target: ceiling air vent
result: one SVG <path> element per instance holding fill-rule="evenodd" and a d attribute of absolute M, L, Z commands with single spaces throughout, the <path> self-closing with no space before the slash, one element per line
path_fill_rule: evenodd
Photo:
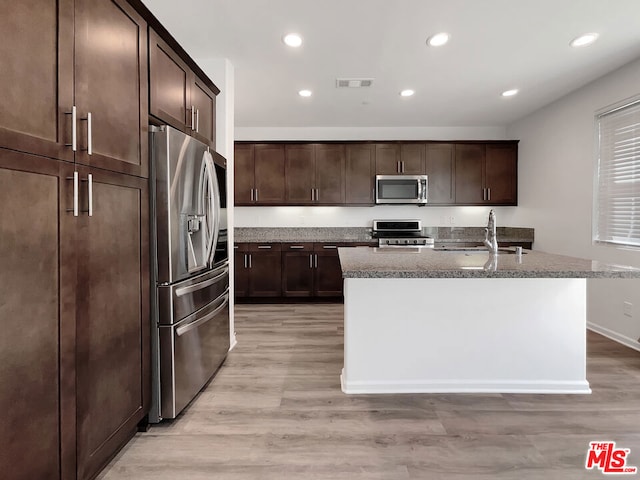
<path fill-rule="evenodd" d="M 360 88 L 369 87 L 372 85 L 374 78 L 336 78 L 336 88 Z"/>

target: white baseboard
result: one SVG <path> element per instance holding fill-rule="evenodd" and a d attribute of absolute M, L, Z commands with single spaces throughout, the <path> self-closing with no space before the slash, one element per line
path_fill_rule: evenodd
<path fill-rule="evenodd" d="M 343 369 L 340 377 L 342 391 L 347 394 L 382 394 L 415 393 L 515 393 L 538 394 L 590 394 L 591 390 L 588 381 L 511 381 L 453 380 L 417 380 L 409 382 L 401 381 L 365 381 L 349 382 L 345 381 Z"/>
<path fill-rule="evenodd" d="M 587 322 L 587 328 L 606 337 L 623 345 L 633 349 L 640 352 L 640 343 L 636 340 L 609 329 L 593 323 L 591 322 Z"/>

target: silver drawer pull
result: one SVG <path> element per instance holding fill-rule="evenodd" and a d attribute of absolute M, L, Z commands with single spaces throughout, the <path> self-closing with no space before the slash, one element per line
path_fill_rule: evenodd
<path fill-rule="evenodd" d="M 227 275 L 229 271 L 228 267 L 225 267 L 222 273 L 204 281 L 191 285 L 183 287 L 176 289 L 175 294 L 178 297 L 203 289 L 215 283 L 220 279 L 226 275 Z"/>
<path fill-rule="evenodd" d="M 289 249 L 303 249 L 306 247 L 299 245 L 294 245 L 289 247 L 291 248 Z"/>
<path fill-rule="evenodd" d="M 326 245 L 322 247 L 324 248 L 322 249 L 337 249 L 338 247 L 334 245 Z"/>
<path fill-rule="evenodd" d="M 271 249 L 272 247 L 273 246 L 265 245 L 260 245 L 259 244 L 258 249 Z"/>
<path fill-rule="evenodd" d="M 211 312 L 205 315 L 205 316 L 185 325 L 181 326 L 176 329 L 176 335 L 181 336 L 190 331 L 196 328 L 202 324 L 212 319 L 221 311 L 228 305 L 229 296 L 227 291 L 222 298 L 222 303 Z"/>

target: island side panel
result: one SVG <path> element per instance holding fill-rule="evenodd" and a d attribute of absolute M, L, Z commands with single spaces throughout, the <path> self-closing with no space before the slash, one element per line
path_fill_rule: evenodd
<path fill-rule="evenodd" d="M 344 393 L 492 392 L 541 393 L 590 393 L 586 372 L 586 279 L 490 278 L 456 279 L 374 278 L 346 278 L 345 283 L 345 313 L 344 364 L 342 384 Z"/>

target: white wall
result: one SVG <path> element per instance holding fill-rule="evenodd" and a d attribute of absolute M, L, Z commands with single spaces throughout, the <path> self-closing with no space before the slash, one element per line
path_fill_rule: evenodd
<path fill-rule="evenodd" d="M 235 125 L 234 108 L 234 67 L 227 59 L 195 59 L 196 62 L 219 89 L 220 93 L 216 99 L 216 151 L 227 159 L 227 205 L 229 240 L 229 245 L 233 245 L 233 227 L 235 223 L 233 206 L 234 190 L 234 171 L 233 166 Z M 230 251 L 230 295 L 229 299 L 230 307 L 230 340 L 231 348 L 235 347 L 236 341 L 234 325 L 234 280 L 233 255 Z"/>
<path fill-rule="evenodd" d="M 377 206 L 374 207 L 236 207 L 236 227 L 317 227 L 328 226 L 369 227 L 373 219 L 398 218 L 421 218 L 425 226 L 486 226 L 489 207 L 451 207 Z M 393 128 L 388 127 L 366 128 L 325 127 L 307 128 L 248 128 L 236 127 L 236 140 L 262 141 L 297 140 L 319 141 L 327 140 L 507 140 L 505 127 L 415 127 Z M 528 226 L 512 224 L 515 207 L 503 207 L 496 210 L 499 226 Z"/>
<path fill-rule="evenodd" d="M 535 247 L 539 250 L 640 267 L 640 251 L 592 244 L 593 187 L 595 163 L 595 111 L 640 93 L 640 59 L 601 78 L 507 127 L 507 137 L 519 139 L 519 205 L 513 217 L 514 222 L 535 228 Z M 635 348 L 640 348 L 637 340 L 640 335 L 640 280 L 590 280 L 588 291 L 588 320 L 592 328 Z M 634 306 L 632 318 L 623 314 L 623 301 L 631 302 Z"/>

